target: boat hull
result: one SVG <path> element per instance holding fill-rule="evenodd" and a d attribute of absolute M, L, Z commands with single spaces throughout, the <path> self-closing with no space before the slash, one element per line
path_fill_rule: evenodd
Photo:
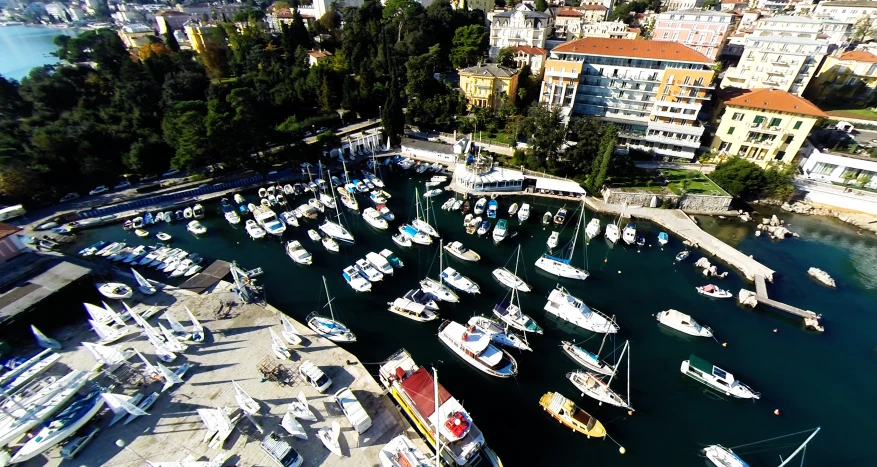
<path fill-rule="evenodd" d="M 544 257 L 539 258 L 535 264 L 538 268 L 550 274 L 560 277 L 578 280 L 585 280 L 589 276 L 588 272 L 565 263 L 548 258 L 543 256 Z"/>

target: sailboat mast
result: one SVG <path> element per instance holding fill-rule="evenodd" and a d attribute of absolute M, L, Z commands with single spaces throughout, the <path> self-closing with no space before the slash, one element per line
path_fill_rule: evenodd
<path fill-rule="evenodd" d="M 628 349 L 628 355 L 627 378 L 627 405 L 631 407 L 631 403 L 630 380 L 630 362 L 631 360 L 629 348 L 629 341 L 626 342 L 626 346 Z"/>
<path fill-rule="evenodd" d="M 597 353 L 597 357 L 599 357 L 605 344 L 606 338 L 608 337 L 608 333 L 605 333 L 602 342 L 601 340 L 601 345 Z M 614 324 L 614 314 L 610 320 L 610 328 L 613 322 Z"/>
<path fill-rule="evenodd" d="M 806 448 L 806 446 L 812 439 L 820 431 L 821 427 L 817 427 L 813 433 L 795 450 L 792 454 L 781 463 L 778 467 L 783 467 L 789 463 L 801 450 Z"/>
<path fill-rule="evenodd" d="M 609 380 L 607 383 L 607 387 L 610 386 L 612 381 L 617 373 L 617 363 L 615 368 L 614 368 Z M 627 349 L 628 345 L 628 342 L 626 342 L 625 345 L 622 350 L 619 360 L 623 359 L 624 354 Z"/>
<path fill-rule="evenodd" d="M 333 321 L 335 320 L 334 315 L 333 309 L 331 303 L 331 298 L 329 295 L 328 289 L 325 277 L 324 275 L 322 278 L 325 291 L 326 291 L 327 299 L 327 303 L 329 307 L 330 311 L 330 314 Z"/>
<path fill-rule="evenodd" d="M 443 240 L 440 239 L 439 256 L 440 254 L 439 261 L 440 259 L 439 274 L 439 285 L 443 284 L 442 276 L 442 272 L 443 268 L 442 267 L 442 256 L 443 244 Z"/>
<path fill-rule="evenodd" d="M 335 197 L 334 187 L 333 187 L 331 179 L 331 175 L 330 171 L 327 170 L 327 177 L 329 180 L 330 190 L 331 196 L 332 194 L 333 203 L 335 206 L 336 214 L 336 218 L 338 218 L 339 219 L 339 223 L 340 225 L 340 215 L 337 201 Z"/>
<path fill-rule="evenodd" d="M 437 378 L 437 371 L 434 367 L 432 368 L 434 375 L 434 398 L 436 418 L 435 427 L 436 452 L 435 463 L 436 467 L 441 467 L 440 461 L 441 443 L 439 429 L 439 422 L 440 418 L 439 407 L 439 392 Z"/>
<path fill-rule="evenodd" d="M 571 248 L 570 253 L 570 261 L 573 259 L 575 246 L 578 238 L 581 221 L 581 216 L 580 214 L 580 218 L 577 223 L 575 233 L 573 239 Z"/>

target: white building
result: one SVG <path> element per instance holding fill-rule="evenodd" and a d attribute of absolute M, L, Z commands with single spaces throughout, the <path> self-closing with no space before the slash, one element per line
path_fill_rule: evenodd
<path fill-rule="evenodd" d="M 665 2 L 661 2 L 661 10 L 666 11 L 687 10 L 697 8 L 701 8 L 705 0 L 669 0 Z"/>
<path fill-rule="evenodd" d="M 505 47 L 526 46 L 546 48 L 546 39 L 551 35 L 553 26 L 553 16 L 549 13 L 535 11 L 533 7 L 523 3 L 518 5 L 512 10 L 489 14 L 490 28 L 490 36 L 489 40 L 490 46 L 489 55 L 494 58 L 499 50 Z"/>
<path fill-rule="evenodd" d="M 854 24 L 863 17 L 877 18 L 877 2 L 873 1 L 829 1 L 819 3 L 813 10 L 813 17 L 827 17 L 847 23 Z"/>
<path fill-rule="evenodd" d="M 45 9 L 48 15 L 49 15 L 54 19 L 58 21 L 66 22 L 68 19 L 66 13 L 66 8 L 62 3 L 53 2 L 45 5 Z"/>
<path fill-rule="evenodd" d="M 860 189 L 877 190 L 877 159 L 863 155 L 838 154 L 814 148 L 807 157 L 801 160 L 800 168 L 804 175 L 795 181 L 796 189 L 804 192 L 806 201 L 849 211 L 856 211 L 877 215 L 877 194 Z"/>
<path fill-rule="evenodd" d="M 331 10 L 331 5 L 336 0 L 312 0 L 311 5 L 305 5 L 303 4 L 298 6 L 298 11 L 303 18 L 313 19 L 315 20 L 319 19 L 329 11 Z M 342 2 L 344 7 L 360 7 L 364 1 L 361 0 L 346 0 Z"/>
<path fill-rule="evenodd" d="M 579 38 L 606 38 L 629 39 L 635 39 L 639 37 L 640 29 L 636 28 L 631 28 L 621 21 L 604 21 L 596 23 L 582 24 L 580 27 Z"/>

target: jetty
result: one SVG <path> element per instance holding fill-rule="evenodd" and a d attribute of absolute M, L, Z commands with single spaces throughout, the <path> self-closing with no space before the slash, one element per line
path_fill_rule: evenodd
<path fill-rule="evenodd" d="M 775 300 L 769 298 L 764 276 L 755 276 L 755 293 L 746 289 L 741 289 L 738 295 L 738 299 L 741 304 L 753 307 L 757 304 L 761 304 L 782 312 L 798 317 L 803 318 L 804 326 L 823 333 L 824 329 L 819 322 L 821 315 L 809 310 L 806 310 Z"/>
<path fill-rule="evenodd" d="M 49 467 L 64 465 L 145 465 L 145 461 L 178 463 L 214 461 L 222 465 L 257 466 L 277 465 L 260 444 L 271 432 L 281 437 L 304 458 L 304 466 L 370 466 L 379 464 L 378 451 L 396 436 L 404 434 L 424 453 L 431 452 L 357 357 L 290 317 L 289 321 L 302 336 L 302 345 L 290 346 L 292 360 L 278 360 L 271 352 L 269 328 L 281 333 L 280 311 L 269 305 L 242 304 L 231 290 L 233 285 L 226 281 L 219 281 L 204 293 L 158 284 L 159 292 L 148 297 L 137 293 L 127 303 L 156 327 L 166 311 L 189 327 L 186 306 L 204 326 L 206 336 L 203 342 L 191 343 L 170 363 L 163 363 L 174 372 L 184 363 L 192 365 L 182 378 L 183 382 L 162 393 L 162 382 L 143 375 L 144 364 L 135 356 L 117 366 L 99 369 L 93 381 L 104 387 L 113 386 L 113 392 L 130 396 L 160 394 L 145 415 L 107 427 L 114 414 L 106 409 L 90 422 L 101 430 L 77 456 L 73 464 L 61 457 L 57 448 L 47 451 L 38 462 Z M 60 361 L 52 370 L 61 374 L 69 370 L 95 370 L 95 359 L 80 342 L 95 342 L 96 337 L 84 319 L 82 324 L 70 326 L 54 334 L 65 346 Z M 304 393 L 318 421 L 302 421 L 308 440 L 289 437 L 280 424 L 289 404 L 300 392 Z M 333 394 L 346 386 L 351 389 L 373 422 L 371 428 L 358 435 L 335 401 Z M 305 361 L 311 361 L 332 380 L 332 386 L 322 395 L 299 375 L 298 367 Z M 230 430 L 212 434 L 199 414 L 198 409 L 225 409 L 232 426 Z M 343 458 L 329 452 L 316 436 L 318 429 L 331 427 L 334 421 L 341 425 L 340 444 Z M 136 334 L 118 345 L 120 349 L 134 348 L 154 365 L 158 363 L 152 345 L 143 337 Z M 258 402 L 259 412 L 248 417 L 237 407 L 232 380 Z"/>

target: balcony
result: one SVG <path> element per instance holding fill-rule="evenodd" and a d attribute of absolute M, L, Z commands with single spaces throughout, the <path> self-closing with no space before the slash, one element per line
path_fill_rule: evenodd
<path fill-rule="evenodd" d="M 696 83 L 692 84 L 680 83 L 677 85 L 681 87 L 686 87 L 700 89 L 710 89 L 714 88 L 712 86 L 708 86 L 701 84 Z"/>
<path fill-rule="evenodd" d="M 786 67 L 790 66 L 790 62 L 783 60 L 774 60 L 769 63 L 771 63 L 776 66 L 781 66 Z"/>
<path fill-rule="evenodd" d="M 574 79 L 578 79 L 579 73 L 574 71 L 566 72 L 561 71 L 557 70 L 549 70 L 551 69 L 545 71 L 545 77 L 557 77 Z"/>
<path fill-rule="evenodd" d="M 679 92 L 680 93 L 672 94 L 673 97 L 682 98 L 687 98 L 703 100 L 708 100 L 712 99 L 708 95 L 704 96 L 690 95 Z"/>
<path fill-rule="evenodd" d="M 650 112 L 653 116 L 669 118 L 680 118 L 688 120 L 696 120 L 696 114 L 686 114 L 679 112 L 672 112 L 664 110 L 657 110 L 657 109 Z"/>
<path fill-rule="evenodd" d="M 761 123 L 751 123 L 749 129 L 752 130 L 757 130 L 761 132 L 773 134 L 778 134 L 783 132 L 783 128 L 780 126 L 769 126 L 769 122 L 763 122 Z"/>
<path fill-rule="evenodd" d="M 645 136 L 645 140 L 647 141 L 663 143 L 693 148 L 699 148 L 701 143 L 699 139 L 682 139 L 674 137 L 651 134 Z"/>

